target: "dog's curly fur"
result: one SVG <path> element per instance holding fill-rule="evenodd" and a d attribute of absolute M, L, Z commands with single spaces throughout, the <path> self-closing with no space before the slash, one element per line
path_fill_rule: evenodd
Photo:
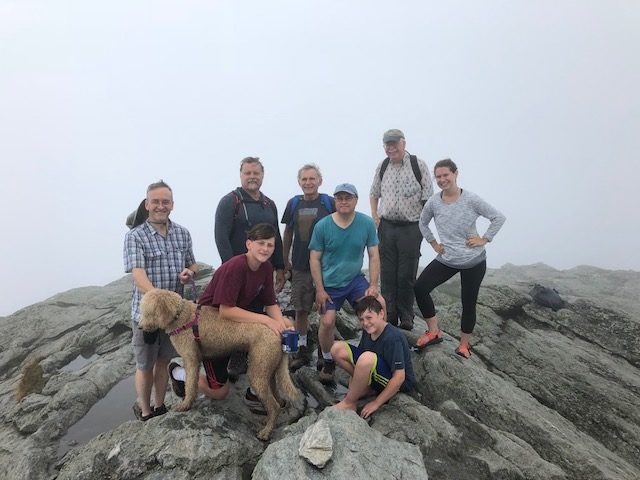
<path fill-rule="evenodd" d="M 186 373 L 185 398 L 175 407 L 175 411 L 184 411 L 189 409 L 196 397 L 200 363 L 203 357 L 208 358 L 226 356 L 236 351 L 248 351 L 248 368 L 247 373 L 250 385 L 268 412 L 265 426 L 256 436 L 263 440 L 268 440 L 275 426 L 281 404 L 276 387 L 276 382 L 287 398 L 293 401 L 299 399 L 301 394 L 292 382 L 289 372 L 287 356 L 282 351 L 280 338 L 266 326 L 255 323 L 240 323 L 224 319 L 216 308 L 204 305 L 200 310 L 199 329 L 201 340 L 201 349 L 197 344 L 190 328 L 171 337 L 171 341 L 178 354 L 182 357 Z M 169 332 L 191 321 L 197 306 L 192 302 L 182 299 L 177 293 L 166 290 L 152 289 L 143 296 L 140 307 L 142 311 L 138 326 L 146 331 L 161 329 Z"/>

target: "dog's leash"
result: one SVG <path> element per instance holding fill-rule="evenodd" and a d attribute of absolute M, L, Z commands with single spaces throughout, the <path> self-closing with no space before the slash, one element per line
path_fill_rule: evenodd
<path fill-rule="evenodd" d="M 197 303 L 197 289 L 195 281 L 195 273 L 191 272 L 189 276 L 189 283 L 191 287 L 192 296 L 192 300 Z"/>
<path fill-rule="evenodd" d="M 197 306 L 191 320 L 186 324 L 170 332 L 167 332 L 169 336 L 173 336 L 182 332 L 186 330 L 191 329 L 195 340 L 200 350 L 202 350 L 201 338 L 199 334 L 199 325 L 198 327 L 200 312 L 202 305 L 197 303 L 197 288 L 195 282 L 195 273 L 191 272 L 189 276 L 189 282 L 191 286 L 192 295 L 192 299 Z"/>

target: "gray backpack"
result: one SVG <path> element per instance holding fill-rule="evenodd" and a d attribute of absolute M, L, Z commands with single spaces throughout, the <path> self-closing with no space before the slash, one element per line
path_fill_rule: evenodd
<path fill-rule="evenodd" d="M 553 311 L 557 311 L 565 306 L 565 301 L 560 296 L 557 290 L 537 284 L 535 284 L 529 293 L 535 303 L 539 304 L 539 305 L 551 308 Z"/>

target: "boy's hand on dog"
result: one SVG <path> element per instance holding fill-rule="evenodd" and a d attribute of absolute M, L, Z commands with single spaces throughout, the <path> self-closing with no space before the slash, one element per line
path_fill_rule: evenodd
<path fill-rule="evenodd" d="M 286 317 L 283 317 L 283 319 L 285 326 L 285 330 L 295 330 L 294 324 L 293 323 L 290 318 Z"/>
<path fill-rule="evenodd" d="M 267 316 L 268 322 L 267 320 L 266 325 L 279 336 L 286 330 L 290 329 L 286 322 L 285 317 L 277 318 L 272 318 Z"/>

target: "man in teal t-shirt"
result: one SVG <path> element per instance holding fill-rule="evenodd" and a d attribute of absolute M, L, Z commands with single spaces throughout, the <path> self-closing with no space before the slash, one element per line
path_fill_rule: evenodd
<path fill-rule="evenodd" d="M 351 184 L 345 183 L 337 186 L 334 193 L 336 212 L 322 219 L 316 224 L 309 244 L 311 273 L 316 287 L 316 300 L 321 316 L 318 336 L 322 353 L 323 367 L 320 376 L 321 383 L 332 383 L 335 367 L 330 351 L 334 340 L 333 331 L 337 312 L 346 299 L 353 307 L 362 297 L 370 295 L 382 300 L 377 287 L 380 268 L 380 262 L 376 229 L 372 218 L 355 210 L 358 199 L 357 189 Z M 369 283 L 361 272 L 363 264 L 363 253 L 366 246 L 369 258 Z"/>

